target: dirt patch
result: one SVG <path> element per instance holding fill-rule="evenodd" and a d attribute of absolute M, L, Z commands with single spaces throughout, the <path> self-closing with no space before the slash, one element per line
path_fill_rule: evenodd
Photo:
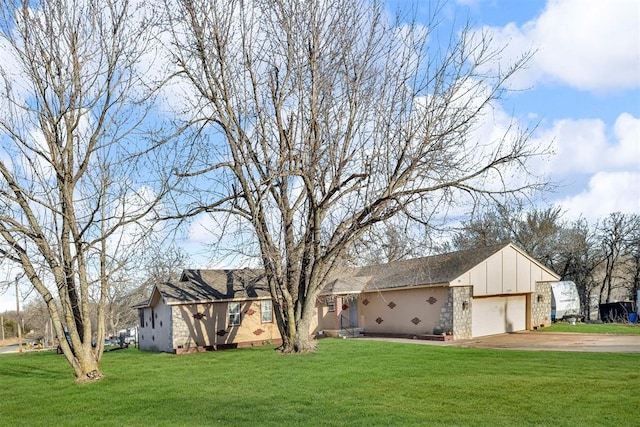
<path fill-rule="evenodd" d="M 514 333 L 475 338 L 468 340 L 456 341 L 451 345 L 461 347 L 505 349 L 586 352 L 636 353 L 640 353 L 640 335 L 620 335 L 598 334 L 563 333 L 529 332 Z"/>

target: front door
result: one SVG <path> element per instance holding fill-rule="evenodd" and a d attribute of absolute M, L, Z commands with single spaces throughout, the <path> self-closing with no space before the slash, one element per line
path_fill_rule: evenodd
<path fill-rule="evenodd" d="M 358 307 L 357 300 L 353 300 L 350 305 L 349 310 L 349 316 L 350 326 L 353 327 L 357 327 L 358 325 Z"/>

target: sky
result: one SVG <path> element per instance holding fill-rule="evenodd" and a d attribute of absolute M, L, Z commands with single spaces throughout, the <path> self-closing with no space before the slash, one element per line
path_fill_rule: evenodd
<path fill-rule="evenodd" d="M 474 29 L 487 31 L 498 46 L 505 46 L 501 62 L 509 63 L 526 51 L 535 52 L 526 69 L 515 78 L 509 97 L 502 101 L 501 108 L 524 126 L 536 126 L 530 143 L 551 145 L 555 154 L 545 161 L 532 165 L 540 174 L 558 185 L 555 191 L 544 195 L 539 207 L 560 206 L 566 220 L 584 218 L 593 223 L 613 212 L 640 213 L 640 0 L 453 0 L 444 6 L 443 16 L 446 22 L 459 24 L 468 19 Z M 194 247 L 207 241 L 201 236 L 204 224 L 195 223 L 184 245 Z M 15 309 L 15 295 L 12 287 L 0 297 L 0 313 Z M 417 0 L 417 19 L 424 19 L 430 2 Z M 389 11 L 415 3 L 401 0 L 386 0 Z"/>
<path fill-rule="evenodd" d="M 640 0 L 547 0 L 459 0 L 448 6 L 457 19 L 466 15 L 474 27 L 483 28 L 491 33 L 496 43 L 507 46 L 504 52 L 505 62 L 530 49 L 535 52 L 526 70 L 516 76 L 515 90 L 502 106 L 522 122 L 536 127 L 531 143 L 552 144 L 554 154 L 546 164 L 539 165 L 541 173 L 546 173 L 550 181 L 558 183 L 556 190 L 545 195 L 543 203 L 562 207 L 566 219 L 584 218 L 593 223 L 613 212 L 640 213 Z"/>

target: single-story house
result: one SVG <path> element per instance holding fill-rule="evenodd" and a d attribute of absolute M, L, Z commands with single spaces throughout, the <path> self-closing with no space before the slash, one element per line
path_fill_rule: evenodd
<path fill-rule="evenodd" d="M 550 283 L 559 279 L 557 275 L 513 244 L 505 244 L 460 251 L 432 256 L 352 269 L 351 274 L 338 276 L 324 289 L 318 304 L 319 330 L 339 330 L 347 336 L 350 329 L 366 335 L 382 335 L 450 339 L 462 339 L 532 329 L 550 324 L 551 290 Z"/>
<path fill-rule="evenodd" d="M 377 265 L 345 269 L 335 272 L 317 300 L 317 315 L 311 329 L 318 335 L 352 335 L 395 336 L 430 339 L 462 339 L 532 329 L 550 324 L 551 298 L 551 283 L 560 277 L 511 243 Z M 252 345 L 281 341 L 272 310 L 271 299 L 261 270 L 185 270 L 179 282 L 155 286 L 148 301 L 137 305 L 140 319 L 140 348 L 181 353 L 192 348 L 215 348 Z"/>
<path fill-rule="evenodd" d="M 139 320 L 138 340 L 140 349 L 178 353 L 210 349 L 229 348 L 282 342 L 273 312 L 272 301 L 264 280 L 264 274 L 261 270 L 239 269 L 237 270 L 184 270 L 179 281 L 175 283 L 168 282 L 154 286 L 149 299 L 135 306 L 138 310 Z"/>

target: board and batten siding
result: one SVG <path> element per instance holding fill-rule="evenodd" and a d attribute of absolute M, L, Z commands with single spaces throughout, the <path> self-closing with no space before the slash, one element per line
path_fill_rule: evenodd
<path fill-rule="evenodd" d="M 146 350 L 168 352 L 172 351 L 172 343 L 171 336 L 172 332 L 171 315 L 171 309 L 157 293 L 152 296 L 151 307 L 143 308 L 144 325 L 140 325 L 138 334 L 139 342 L 139 349 Z"/>
<path fill-rule="evenodd" d="M 452 281 L 452 284 L 469 284 L 473 286 L 473 297 L 481 296 L 535 293 L 535 286 L 537 282 L 557 280 L 557 277 L 529 257 L 512 246 L 507 246 Z"/>

